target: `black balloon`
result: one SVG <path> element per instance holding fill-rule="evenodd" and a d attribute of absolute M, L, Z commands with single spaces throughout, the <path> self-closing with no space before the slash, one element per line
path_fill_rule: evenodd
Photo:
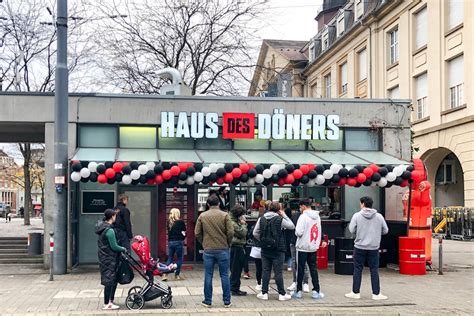
<path fill-rule="evenodd" d="M 371 179 L 367 179 L 363 184 L 365 186 L 370 186 L 372 184 L 372 180 Z"/>
<path fill-rule="evenodd" d="M 325 169 L 323 165 L 317 165 L 315 169 L 315 170 L 317 173 L 318 174 L 323 174 L 323 173 Z"/>
<path fill-rule="evenodd" d="M 203 177 L 203 180 L 200 182 L 203 184 L 208 184 L 209 182 L 209 177 Z"/>
<path fill-rule="evenodd" d="M 255 167 L 255 168 L 258 174 L 259 172 L 259 174 L 263 173 L 263 172 L 265 169 L 263 165 L 260 164 Z"/>
<path fill-rule="evenodd" d="M 161 164 L 164 170 L 167 170 L 171 168 L 171 163 L 167 162 L 162 162 L 162 164 Z"/>
<path fill-rule="evenodd" d="M 388 173 L 389 172 L 387 168 L 386 167 L 383 167 L 379 168 L 378 173 L 381 175 L 379 176 L 385 177 Z"/>
<path fill-rule="evenodd" d="M 281 178 L 286 178 L 284 177 L 288 176 L 288 171 L 285 169 L 280 169 L 278 172 L 278 177 Z"/>
<path fill-rule="evenodd" d="M 265 186 L 267 186 L 271 184 L 271 179 L 263 179 L 265 180 L 261 183 Z"/>
<path fill-rule="evenodd" d="M 394 166 L 392 165 L 386 165 L 386 167 L 388 171 L 388 172 L 392 172 L 394 168 Z"/>
<path fill-rule="evenodd" d="M 400 185 L 403 183 L 404 179 L 401 177 L 396 177 L 395 181 L 393 182 L 394 184 L 399 186 Z"/>
<path fill-rule="evenodd" d="M 89 161 L 80 161 L 80 163 L 83 168 L 87 168 L 89 163 Z"/>
<path fill-rule="evenodd" d="M 154 171 L 150 170 L 149 169 L 145 175 L 146 179 L 153 179 L 155 178 L 155 174 Z"/>
<path fill-rule="evenodd" d="M 112 168 L 114 163 L 113 161 L 106 161 L 104 164 L 107 169 L 110 168 Z"/>
<path fill-rule="evenodd" d="M 392 182 L 388 182 L 386 186 L 385 187 L 385 188 L 389 188 L 394 185 L 393 184 Z"/>
<path fill-rule="evenodd" d="M 200 172 L 202 170 L 203 166 L 203 164 L 201 163 L 196 163 L 195 162 L 194 167 L 197 172 Z"/>
<path fill-rule="evenodd" d="M 357 177 L 357 176 L 359 173 L 358 169 L 354 168 L 353 168 L 349 170 L 349 177 L 353 178 Z"/>
<path fill-rule="evenodd" d="M 133 170 L 137 170 L 139 166 L 139 163 L 135 161 L 134 161 L 129 164 L 132 169 Z"/>
<path fill-rule="evenodd" d="M 307 184 L 309 181 L 309 177 L 307 175 L 303 175 L 301 179 L 300 180 L 301 183 L 303 184 Z"/>
<path fill-rule="evenodd" d="M 106 169 L 105 165 L 100 164 L 100 165 L 97 166 L 96 170 L 98 174 L 104 174 L 106 170 Z"/>
<path fill-rule="evenodd" d="M 286 169 L 288 173 L 292 173 L 295 169 L 295 167 L 291 164 L 287 164 L 289 165 L 286 165 L 285 169 Z"/>
<path fill-rule="evenodd" d="M 145 184 L 147 181 L 147 179 L 145 175 L 141 175 L 139 179 L 138 179 L 141 184 Z"/>
<path fill-rule="evenodd" d="M 407 180 L 411 178 L 411 172 L 409 171 L 404 171 L 401 176 L 404 180 Z"/>
<path fill-rule="evenodd" d="M 126 167 L 125 165 L 122 169 L 122 173 L 128 175 L 131 173 L 132 169 L 128 164 Z"/>
<path fill-rule="evenodd" d="M 219 177 L 224 177 L 226 173 L 225 169 L 223 168 L 219 168 L 218 170 L 217 168 L 216 175 Z"/>
<path fill-rule="evenodd" d="M 278 182 L 279 178 L 280 177 L 276 174 L 275 174 L 270 178 L 271 180 L 271 182 L 276 183 Z"/>
<path fill-rule="evenodd" d="M 158 175 L 162 173 L 164 169 L 162 165 L 160 164 L 156 164 L 154 168 L 154 171 L 156 175 Z"/>
<path fill-rule="evenodd" d="M 172 162 L 171 164 L 171 168 L 173 166 L 178 166 L 178 163 L 176 162 Z"/>
<path fill-rule="evenodd" d="M 115 178 L 108 178 L 107 181 L 108 184 L 114 184 L 115 182 Z"/>
<path fill-rule="evenodd" d="M 411 165 L 407 167 L 406 170 L 412 172 L 414 170 L 414 166 L 412 165 Z"/>
<path fill-rule="evenodd" d="M 300 181 L 299 180 L 295 180 L 292 184 L 292 186 L 295 186 L 296 187 L 300 185 Z"/>
<path fill-rule="evenodd" d="M 193 167 L 188 167 L 186 170 L 186 174 L 189 176 L 193 176 L 196 172 L 195 168 Z"/>
<path fill-rule="evenodd" d="M 134 185 L 135 185 L 139 184 L 139 180 L 132 180 L 131 184 Z"/>
<path fill-rule="evenodd" d="M 361 183 L 357 182 L 355 186 L 356 187 L 360 187 L 363 185 Z"/>
<path fill-rule="evenodd" d="M 373 173 L 372 177 L 371 175 L 371 180 L 375 182 L 377 182 L 381 179 L 381 175 L 377 172 L 375 173 Z"/>
<path fill-rule="evenodd" d="M 188 177 L 188 175 L 184 172 L 180 172 L 178 176 L 179 180 L 186 180 Z"/>
<path fill-rule="evenodd" d="M 334 174 L 332 178 L 331 177 L 331 182 L 333 183 L 337 183 L 339 182 L 341 178 L 338 174 Z"/>
<path fill-rule="evenodd" d="M 82 168 L 82 164 L 80 163 L 74 163 L 72 166 L 72 170 L 76 172 L 79 172 Z"/>
<path fill-rule="evenodd" d="M 230 163 L 226 163 L 228 164 L 225 164 L 224 168 L 227 173 L 230 173 L 233 169 L 233 165 Z"/>
<path fill-rule="evenodd" d="M 217 174 L 213 173 L 212 174 L 211 173 L 209 177 L 208 177 L 210 182 L 216 182 L 218 178 Z"/>
<path fill-rule="evenodd" d="M 354 168 L 358 170 L 359 173 L 363 172 L 364 168 L 364 167 L 360 165 L 356 165 Z"/>
<path fill-rule="evenodd" d="M 123 174 L 121 173 L 116 173 L 115 177 L 115 181 L 117 182 L 121 182 L 123 177 Z"/>
<path fill-rule="evenodd" d="M 84 183 L 87 183 L 89 180 L 89 178 L 85 178 L 81 177 L 80 181 Z"/>
<path fill-rule="evenodd" d="M 240 179 L 239 178 L 235 178 L 232 180 L 232 184 L 234 185 L 238 185 L 240 183 Z"/>
<path fill-rule="evenodd" d="M 97 180 L 98 176 L 96 172 L 95 174 L 94 172 L 90 174 L 89 179 L 91 182 L 97 182 Z"/>
<path fill-rule="evenodd" d="M 248 174 L 242 174 L 240 178 L 241 183 L 242 182 L 244 182 L 248 181 L 249 177 Z"/>
<path fill-rule="evenodd" d="M 341 178 L 345 178 L 349 175 L 349 171 L 345 168 L 341 168 L 338 173 L 338 174 Z"/>
<path fill-rule="evenodd" d="M 329 186 L 331 183 L 331 179 L 326 179 L 323 185 L 325 186 Z"/>
<path fill-rule="evenodd" d="M 252 168 L 250 169 L 249 169 L 248 173 L 247 173 L 250 178 L 252 178 L 256 176 L 257 174 L 257 173 L 256 169 Z"/>
<path fill-rule="evenodd" d="M 307 174 L 310 179 L 315 179 L 317 176 L 317 172 L 315 170 L 311 170 L 311 172 L 310 170 L 308 174 Z"/>

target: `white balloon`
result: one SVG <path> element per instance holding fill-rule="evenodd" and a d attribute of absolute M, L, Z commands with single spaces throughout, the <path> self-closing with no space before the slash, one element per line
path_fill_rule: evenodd
<path fill-rule="evenodd" d="M 197 182 L 201 182 L 203 179 L 203 174 L 200 172 L 196 172 L 193 177 L 194 181 Z"/>
<path fill-rule="evenodd" d="M 186 184 L 186 180 L 179 180 L 178 183 L 179 185 L 183 185 Z"/>
<path fill-rule="evenodd" d="M 328 170 L 324 170 L 323 175 L 324 179 L 331 179 L 333 176 L 333 172 L 331 170 L 327 169 Z"/>
<path fill-rule="evenodd" d="M 280 169 L 280 166 L 277 164 L 272 164 L 270 167 L 270 172 L 271 170 L 272 174 L 277 174 Z"/>
<path fill-rule="evenodd" d="M 336 173 L 340 170 L 338 170 L 338 165 L 336 164 L 332 164 L 329 169 L 331 171 L 334 173 Z"/>
<path fill-rule="evenodd" d="M 384 187 L 386 186 L 388 182 L 386 178 L 382 177 L 378 182 L 378 184 L 380 187 Z"/>
<path fill-rule="evenodd" d="M 155 164 L 154 162 L 148 161 L 149 162 L 145 162 L 147 163 L 145 164 L 148 170 L 154 170 Z"/>
<path fill-rule="evenodd" d="M 132 181 L 132 177 L 129 175 L 123 175 L 122 179 L 122 183 L 128 185 L 129 183 L 130 185 Z"/>
<path fill-rule="evenodd" d="M 325 180 L 324 176 L 319 174 L 315 179 L 316 184 L 320 185 L 324 184 Z"/>
<path fill-rule="evenodd" d="M 219 167 L 218 168 L 218 164 L 214 163 L 211 163 L 209 166 L 211 173 L 215 173 Z"/>
<path fill-rule="evenodd" d="M 263 177 L 266 179 L 267 179 L 271 178 L 274 173 L 269 169 L 265 169 L 262 173 Z"/>
<path fill-rule="evenodd" d="M 139 165 L 138 170 L 141 175 L 145 175 L 148 171 L 148 167 L 147 166 L 142 164 L 143 165 Z"/>
<path fill-rule="evenodd" d="M 265 179 L 263 175 L 261 174 L 257 174 L 255 178 L 255 182 L 258 183 L 262 183 Z"/>
<path fill-rule="evenodd" d="M 79 182 L 81 180 L 81 176 L 80 172 L 75 172 L 71 173 L 71 180 L 75 182 Z"/>
<path fill-rule="evenodd" d="M 316 184 L 315 179 L 311 179 L 307 184 L 308 187 L 314 187 Z"/>
<path fill-rule="evenodd" d="M 395 173 L 393 172 L 389 172 L 386 176 L 386 180 L 390 182 L 391 182 L 395 181 L 396 177 Z"/>
<path fill-rule="evenodd" d="M 134 180 L 138 180 L 140 177 L 140 172 L 137 170 L 132 170 L 130 174 L 130 175 L 133 181 Z"/>
<path fill-rule="evenodd" d="M 250 178 L 247 182 L 248 187 L 249 186 L 251 186 L 255 185 L 255 179 L 254 178 Z"/>
<path fill-rule="evenodd" d="M 225 166 L 225 164 L 223 163 L 217 163 L 218 170 L 220 168 L 224 168 Z"/>
<path fill-rule="evenodd" d="M 194 183 L 195 182 L 193 177 L 191 176 L 186 179 L 186 184 L 189 185 L 193 185 Z"/>
<path fill-rule="evenodd" d="M 201 171 L 202 175 L 206 177 L 210 175 L 211 173 L 211 168 L 209 167 L 203 167 Z"/>
<path fill-rule="evenodd" d="M 88 164 L 88 168 L 90 172 L 96 172 L 96 169 L 98 165 L 96 162 L 91 162 Z"/>
<path fill-rule="evenodd" d="M 404 171 L 402 166 L 398 166 L 394 168 L 393 171 L 393 172 L 397 177 L 402 175 L 403 171 Z"/>
<path fill-rule="evenodd" d="M 91 172 L 88 168 L 82 168 L 80 172 L 81 177 L 86 178 L 90 176 Z"/>

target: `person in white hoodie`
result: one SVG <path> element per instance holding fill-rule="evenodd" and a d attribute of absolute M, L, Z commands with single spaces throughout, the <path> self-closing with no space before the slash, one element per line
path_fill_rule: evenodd
<path fill-rule="evenodd" d="M 312 293 L 312 299 L 320 299 L 324 297 L 324 295 L 320 290 L 319 280 L 316 263 L 317 258 L 316 253 L 319 247 L 321 240 L 321 235 L 322 231 L 321 226 L 321 220 L 319 216 L 319 211 L 313 210 L 311 208 L 311 202 L 308 200 L 304 200 L 300 202 L 300 209 L 302 213 L 298 220 L 295 231 L 297 239 L 295 246 L 297 253 L 297 289 L 292 298 L 301 299 L 305 265 L 307 263 L 313 286 Z"/>
<path fill-rule="evenodd" d="M 382 215 L 377 212 L 377 210 L 372 208 L 373 204 L 372 198 L 366 196 L 359 199 L 361 210 L 354 214 L 349 225 L 349 231 L 355 235 L 353 260 L 354 264 L 353 281 L 352 292 L 345 294 L 346 298 L 360 299 L 360 290 L 363 267 L 366 260 L 367 260 L 371 275 L 372 295 L 372 300 L 382 300 L 387 299 L 387 296 L 382 295 L 380 291 L 380 284 L 378 271 L 379 263 L 379 251 L 381 236 L 388 233 L 388 227 Z"/>

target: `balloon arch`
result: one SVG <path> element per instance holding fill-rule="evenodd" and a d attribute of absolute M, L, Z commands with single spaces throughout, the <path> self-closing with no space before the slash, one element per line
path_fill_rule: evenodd
<path fill-rule="evenodd" d="M 326 186 L 333 185 L 343 186 L 347 185 L 355 187 L 368 186 L 390 187 L 394 186 L 407 187 L 411 181 L 421 181 L 422 173 L 414 169 L 412 165 L 388 165 L 380 166 L 373 164 L 367 166 L 357 165 L 351 168 L 346 168 L 339 164 L 324 165 L 306 164 L 263 164 L 243 163 L 239 164 L 225 163 L 212 163 L 205 165 L 201 163 L 181 162 L 163 162 L 159 163 L 151 162 L 142 163 L 136 162 L 109 162 L 102 163 L 83 161 L 72 161 L 70 179 L 75 182 L 95 182 L 112 184 L 119 183 L 127 185 L 134 184 L 158 185 L 162 184 L 177 185 L 210 184 L 227 184 L 252 186 L 257 184 L 266 185 L 291 185 L 295 186 L 304 185 L 311 187 L 318 185 Z"/>

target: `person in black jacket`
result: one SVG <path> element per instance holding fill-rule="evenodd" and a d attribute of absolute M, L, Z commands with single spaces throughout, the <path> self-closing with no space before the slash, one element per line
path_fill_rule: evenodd
<path fill-rule="evenodd" d="M 175 280 L 182 280 L 180 273 L 183 261 L 184 251 L 184 241 L 186 237 L 186 226 L 184 221 L 180 217 L 180 211 L 176 208 L 171 208 L 168 221 L 168 259 L 166 264 L 169 265 L 173 262 L 175 254 L 177 258 L 177 268 L 175 271 Z M 163 274 L 163 281 L 167 281 L 167 274 Z"/>
<path fill-rule="evenodd" d="M 101 284 L 105 286 L 104 293 L 104 304 L 102 310 L 119 309 L 119 306 L 114 304 L 114 296 L 117 285 L 117 277 L 116 277 L 119 258 L 119 253 L 127 250 L 124 247 L 118 246 L 113 225 L 117 216 L 117 211 L 108 208 L 104 213 L 104 220 L 96 228 L 96 234 L 99 235 L 98 244 L 98 255 L 101 278 Z"/>
<path fill-rule="evenodd" d="M 128 196 L 124 194 L 120 194 L 118 199 L 118 203 L 114 208 L 120 210 L 118 214 L 114 225 L 116 230 L 117 234 L 118 243 L 122 246 L 126 248 L 129 252 L 131 251 L 130 240 L 133 238 L 132 227 L 130 216 L 130 210 L 126 207 L 128 203 Z"/>

